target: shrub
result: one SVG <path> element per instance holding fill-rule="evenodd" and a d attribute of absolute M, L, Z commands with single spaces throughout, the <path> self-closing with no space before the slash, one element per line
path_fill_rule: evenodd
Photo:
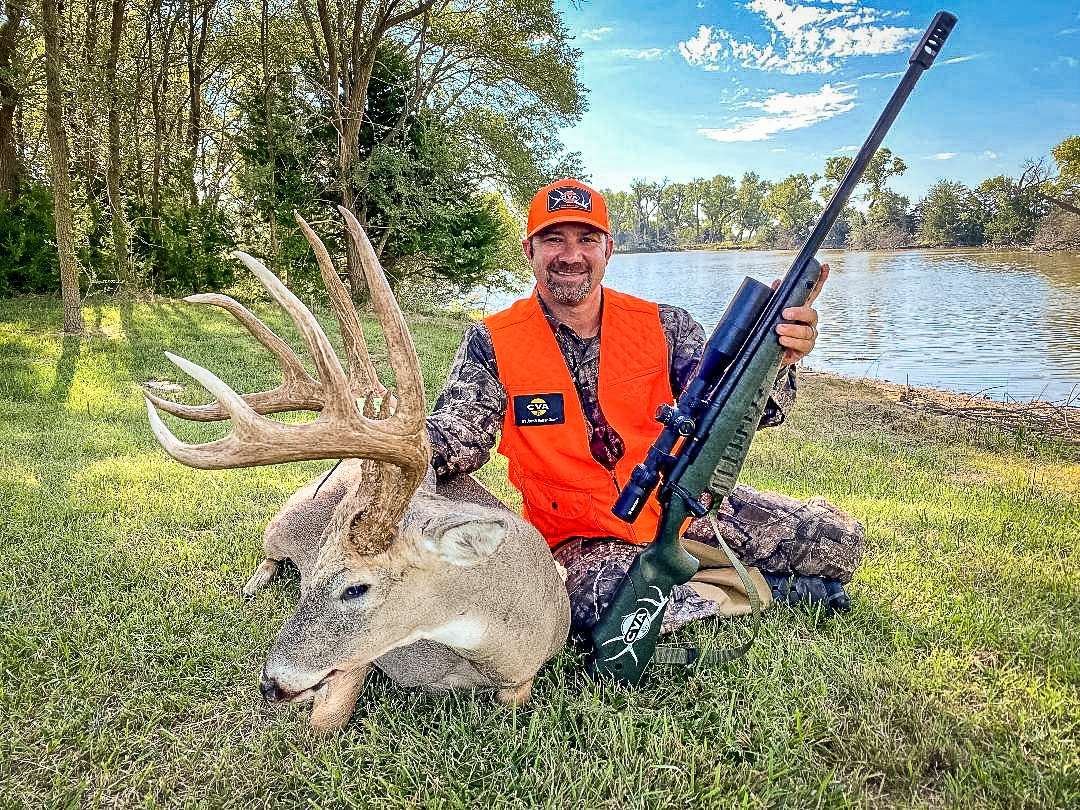
<path fill-rule="evenodd" d="M 57 254 L 55 250 L 51 192 L 45 186 L 33 185 L 23 189 L 15 199 L 0 196 L 0 296 L 10 296 L 22 293 L 39 293 L 56 291 L 60 286 Z"/>

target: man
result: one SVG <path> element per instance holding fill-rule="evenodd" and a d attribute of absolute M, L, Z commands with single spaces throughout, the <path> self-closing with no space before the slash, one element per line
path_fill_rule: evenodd
<path fill-rule="evenodd" d="M 436 475 L 442 481 L 476 470 L 488 460 L 497 432 L 502 432 L 498 451 L 509 458 L 509 479 L 523 494 L 525 516 L 546 538 L 557 560 L 567 568 L 574 629 L 582 632 L 595 623 L 639 549 L 653 539 L 660 512 L 654 495 L 632 526 L 609 513 L 619 490 L 661 429 L 652 417 L 658 404 L 672 401 L 691 379 L 706 339 L 702 328 L 681 308 L 647 302 L 601 285 L 614 246 L 603 196 L 579 181 L 566 178 L 539 189 L 530 206 L 523 248 L 536 278 L 535 293 L 467 330 L 446 386 L 428 420 Z M 825 579 L 848 582 L 862 552 L 862 530 L 854 521 L 820 501 L 807 504 L 740 486 L 720 506 L 721 527 L 727 540 L 746 563 L 760 567 L 780 598 L 826 600 Z M 785 361 L 762 420 L 762 427 L 780 424 L 795 398 L 795 363 L 814 349 L 819 315 L 811 306 L 829 272 L 824 265 L 821 280 L 806 306 L 788 309 L 777 331 Z M 696 618 L 724 613 L 707 589 L 681 586 L 674 594 L 663 624 L 665 632 Z M 699 540 L 716 542 L 697 528 Z"/>

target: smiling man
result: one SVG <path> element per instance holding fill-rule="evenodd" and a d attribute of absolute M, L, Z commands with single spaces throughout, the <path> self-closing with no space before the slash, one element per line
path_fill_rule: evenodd
<path fill-rule="evenodd" d="M 656 407 L 677 397 L 692 377 L 705 343 L 704 331 L 683 308 L 645 301 L 601 284 L 614 247 L 605 202 L 600 194 L 577 180 L 562 179 L 539 189 L 530 206 L 523 247 L 537 281 L 533 294 L 467 330 L 448 381 L 428 421 L 435 473 L 443 485 L 484 465 L 500 433 L 499 452 L 509 459 L 509 480 L 522 493 L 525 517 L 543 534 L 558 561 L 567 568 L 574 630 L 585 631 L 594 624 L 638 551 L 653 538 L 659 508 L 654 497 L 635 524 L 624 523 L 610 513 L 618 493 L 661 429 L 653 419 Z M 863 553 L 862 526 L 818 498 L 809 503 L 740 486 L 719 506 L 720 525 L 726 541 L 747 564 L 759 567 L 778 599 L 824 602 L 849 580 Z M 762 420 L 762 427 L 779 425 L 796 398 L 796 363 L 814 348 L 819 315 L 811 306 L 820 286 L 805 306 L 787 310 L 777 332 L 786 357 Z M 665 632 L 696 618 L 735 612 L 716 590 L 694 583 L 676 589 L 664 621 Z M 714 538 L 695 530 L 695 539 L 715 543 Z"/>

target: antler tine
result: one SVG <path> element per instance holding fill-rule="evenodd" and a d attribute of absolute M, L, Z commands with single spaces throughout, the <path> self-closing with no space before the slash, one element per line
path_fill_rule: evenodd
<path fill-rule="evenodd" d="M 319 411 L 322 407 L 322 398 L 315 392 L 308 398 L 295 390 L 283 384 L 268 391 L 242 394 L 242 399 L 259 415 L 280 413 L 298 410 Z M 162 398 L 149 391 L 143 390 L 144 397 L 163 411 L 177 417 L 193 421 L 204 422 L 223 421 L 232 418 L 217 402 L 203 405 L 185 405 Z"/>
<path fill-rule="evenodd" d="M 354 394 L 367 395 L 381 387 L 365 341 L 359 319 L 348 290 L 340 279 L 324 243 L 299 213 L 294 211 L 294 217 L 314 251 L 324 285 L 340 328 L 349 368 L 349 376 L 354 382 Z"/>
<path fill-rule="evenodd" d="M 221 307 L 234 316 L 258 342 L 271 351 L 278 359 L 283 372 L 283 380 L 280 385 L 268 391 L 241 395 L 244 401 L 258 414 L 278 413 L 295 410 L 321 410 L 323 402 L 316 381 L 310 376 L 288 344 L 273 332 L 256 316 L 240 303 L 228 296 L 219 294 L 198 294 L 185 297 L 184 301 Z M 218 403 L 195 406 L 179 404 L 144 391 L 145 396 L 162 410 L 175 416 L 195 421 L 220 421 L 231 418 L 229 413 Z"/>
<path fill-rule="evenodd" d="M 412 339 L 376 254 L 363 229 L 353 214 L 346 208 L 338 206 L 358 252 L 378 319 L 382 327 L 390 361 L 394 369 L 399 400 L 399 405 L 392 418 L 408 431 L 422 430 L 426 413 L 426 403 L 420 367 Z"/>
<path fill-rule="evenodd" d="M 308 346 L 318 373 L 320 383 L 331 394 L 323 403 L 323 412 L 343 415 L 355 412 L 355 403 L 344 371 L 327 337 L 313 315 L 279 279 L 255 258 L 241 251 L 234 251 L 233 255 L 241 260 L 255 275 L 275 300 L 288 314 L 303 336 Z"/>
<path fill-rule="evenodd" d="M 151 399 L 147 396 L 148 415 L 154 435 L 170 455 L 187 465 L 205 469 L 212 469 L 235 465 L 227 462 L 241 452 L 244 439 L 258 430 L 260 422 L 274 424 L 254 411 L 241 396 L 210 371 L 190 361 L 166 351 L 167 358 L 183 371 L 205 387 L 219 402 L 234 423 L 233 432 L 223 439 L 200 445 L 187 444 L 178 440 L 159 417 Z"/>

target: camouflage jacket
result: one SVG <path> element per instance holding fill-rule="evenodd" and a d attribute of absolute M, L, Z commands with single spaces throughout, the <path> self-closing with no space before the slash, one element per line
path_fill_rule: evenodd
<path fill-rule="evenodd" d="M 477 470 L 487 462 L 503 422 L 507 401 L 505 389 L 500 381 L 493 344 L 483 322 L 470 326 L 464 335 L 446 384 L 427 422 L 433 453 L 432 464 L 439 479 Z M 582 339 L 570 327 L 557 321 L 540 301 L 548 319 L 577 390 L 590 434 L 590 451 L 598 462 L 612 470 L 624 451 L 622 440 L 603 415 L 597 395 L 600 345 L 599 335 Z M 668 361 L 672 394 L 676 398 L 695 373 L 705 341 L 704 329 L 682 308 L 660 303 L 659 314 L 668 349 Z M 797 382 L 795 366 L 781 368 L 761 421 L 761 427 L 780 425 L 794 402 Z"/>

